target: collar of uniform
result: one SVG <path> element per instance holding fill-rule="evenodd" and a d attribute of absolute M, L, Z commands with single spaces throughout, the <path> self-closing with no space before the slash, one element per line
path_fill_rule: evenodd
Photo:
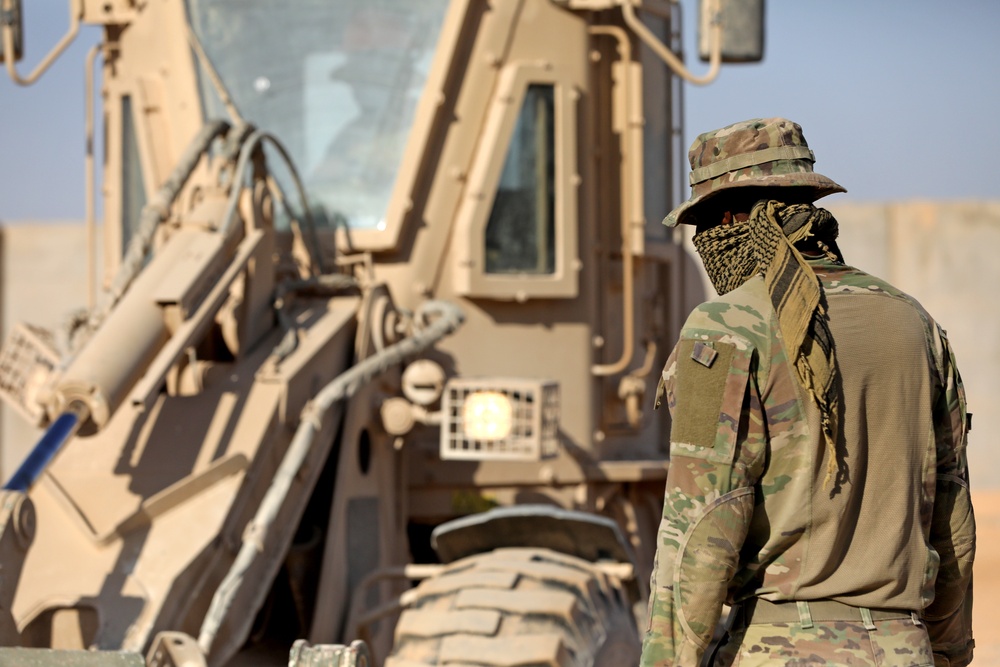
<path fill-rule="evenodd" d="M 845 263 L 841 260 L 831 260 L 827 255 L 823 254 L 813 256 L 802 254 L 804 260 L 815 270 L 826 268 L 831 269 L 840 268 L 845 266 Z"/>

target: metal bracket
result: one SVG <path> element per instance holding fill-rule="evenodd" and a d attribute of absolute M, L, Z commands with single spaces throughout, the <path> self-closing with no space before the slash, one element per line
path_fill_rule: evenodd
<path fill-rule="evenodd" d="M 301 639 L 295 642 L 289 654 L 288 667 L 371 667 L 372 662 L 369 650 L 364 641 L 356 640 L 348 646 L 337 644 L 311 646 L 308 641 Z"/>
<path fill-rule="evenodd" d="M 147 667 L 206 667 L 207 663 L 194 638 L 182 632 L 158 632 L 147 656 Z"/>

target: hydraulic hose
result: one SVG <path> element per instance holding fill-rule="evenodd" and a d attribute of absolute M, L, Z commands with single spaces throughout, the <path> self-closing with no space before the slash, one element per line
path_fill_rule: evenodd
<path fill-rule="evenodd" d="M 109 290 L 109 297 L 101 309 L 91 321 L 90 327 L 93 331 L 108 315 L 134 280 L 142 268 L 144 260 L 149 251 L 157 228 L 169 213 L 170 207 L 194 170 L 201 158 L 215 138 L 228 132 L 230 125 L 224 120 L 214 120 L 205 125 L 190 143 L 168 178 L 141 211 L 137 232 L 130 242 L 118 271 Z"/>
<path fill-rule="evenodd" d="M 274 305 L 280 327 L 286 333 L 273 353 L 279 363 L 288 357 L 297 348 L 298 342 L 295 323 L 286 312 L 284 307 L 286 299 L 290 294 L 303 293 L 333 295 L 358 286 L 357 280 L 351 276 L 340 274 L 326 274 L 302 280 L 290 281 L 283 283 L 277 288 L 274 299 Z"/>
<path fill-rule="evenodd" d="M 299 424 L 290 444 L 254 517 L 245 527 L 241 548 L 232 566 L 214 594 L 210 608 L 201 626 L 198 643 L 203 654 L 208 656 L 217 634 L 241 589 L 245 576 L 264 549 L 272 526 L 303 463 L 322 427 L 322 419 L 334 404 L 355 394 L 359 388 L 391 367 L 428 348 L 457 329 L 464 320 L 464 315 L 458 307 L 444 301 L 428 301 L 417 313 L 424 317 L 436 315 L 436 319 L 417 333 L 365 359 L 338 376 L 317 393 L 302 411 Z"/>
<path fill-rule="evenodd" d="M 167 217 L 171 206 L 213 140 L 229 131 L 230 123 L 217 119 L 206 124 L 191 142 L 166 181 L 142 209 L 136 234 L 131 240 L 110 288 L 108 298 L 99 311 L 90 319 L 89 328 L 92 332 L 103 322 L 142 269 L 144 260 L 150 249 L 158 226 Z M 227 233 L 233 223 L 241 189 L 239 185 L 247 170 L 250 158 L 256 148 L 265 141 L 270 142 L 287 165 L 303 205 L 305 219 L 310 232 L 312 245 L 309 249 L 315 264 L 322 272 L 322 261 L 318 252 L 318 242 L 314 225 L 310 215 L 304 186 L 284 146 L 274 136 L 259 130 L 252 133 L 243 143 L 234 173 L 233 187 L 221 225 L 222 232 Z"/>
<path fill-rule="evenodd" d="M 273 146 L 286 165 L 300 199 L 303 217 L 310 235 L 308 250 L 314 265 L 322 274 L 325 270 L 319 248 L 319 243 L 315 225 L 309 208 L 308 199 L 304 185 L 290 156 L 283 144 L 273 135 L 262 130 L 255 130 L 242 145 L 234 172 L 233 180 L 234 186 L 223 215 L 220 229 L 226 234 L 234 221 L 239 198 L 239 188 L 236 187 L 243 179 L 253 153 L 266 141 Z M 293 219 L 291 212 L 286 210 Z"/>

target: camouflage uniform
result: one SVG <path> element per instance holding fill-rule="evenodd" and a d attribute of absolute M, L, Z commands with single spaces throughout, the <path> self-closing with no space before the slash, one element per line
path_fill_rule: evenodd
<path fill-rule="evenodd" d="M 736 605 L 730 642 L 717 653 L 715 665 L 966 665 L 971 659 L 971 575 L 975 530 L 968 485 L 965 400 L 960 377 L 945 334 L 916 301 L 863 271 L 823 258 L 808 261 L 824 287 L 842 384 L 840 428 L 836 443 L 837 484 L 827 489 L 823 482 L 830 454 L 822 442 L 819 413 L 796 377 L 762 277 L 751 278 L 735 290 L 699 306 L 688 319 L 663 372 L 656 404 L 665 401 L 672 413 L 671 456 L 641 665 L 697 665 L 708 649 L 724 603 Z M 692 168 L 698 165 L 706 143 L 716 135 L 701 136 L 692 148 Z M 759 178 L 759 166 L 743 170 Z M 795 138 L 805 144 L 796 125 Z"/>

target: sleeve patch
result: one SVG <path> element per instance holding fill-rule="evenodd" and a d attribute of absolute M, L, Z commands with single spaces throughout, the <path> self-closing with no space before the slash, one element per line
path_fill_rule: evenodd
<path fill-rule="evenodd" d="M 714 447 L 733 357 L 736 345 L 715 341 L 709 345 L 701 341 L 686 339 L 680 341 L 677 362 L 676 406 L 671 436 L 672 441 L 707 448 Z"/>
<path fill-rule="evenodd" d="M 710 345 L 700 341 L 695 343 L 691 354 L 691 358 L 707 368 L 711 368 L 719 353 Z"/>

